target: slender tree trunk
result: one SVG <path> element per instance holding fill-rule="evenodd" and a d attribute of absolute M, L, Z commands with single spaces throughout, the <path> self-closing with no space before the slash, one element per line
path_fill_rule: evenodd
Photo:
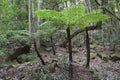
<path fill-rule="evenodd" d="M 102 28 L 102 21 L 101 21 L 97 23 L 98 27 L 99 25 L 101 29 L 101 34 L 103 45 L 104 47 L 104 30 Z M 95 0 L 96 4 L 99 6 L 103 6 L 107 4 L 108 2 L 108 0 L 100 0 L 102 1 Z M 103 15 L 104 14 L 106 14 L 106 8 L 102 8 Z M 107 22 L 107 21 L 106 20 L 106 22 Z"/>
<path fill-rule="evenodd" d="M 53 42 L 53 37 L 51 35 L 50 40 L 51 38 L 51 42 L 53 53 L 53 55 L 56 55 L 55 48 L 55 46 Z"/>
<path fill-rule="evenodd" d="M 116 4 L 118 5 L 116 5 L 118 12 L 118 16 L 120 19 L 120 7 L 119 2 L 120 4 L 120 0 L 116 0 Z M 116 32 L 117 30 L 116 36 L 119 36 L 120 32 L 120 27 L 118 27 L 120 25 L 117 25 L 117 26 Z M 118 21 L 117 21 L 118 23 L 120 22 Z M 115 48 L 117 46 L 116 44 Z"/>
<path fill-rule="evenodd" d="M 75 4 L 79 4 L 80 2 L 80 0 L 75 0 Z"/>
<path fill-rule="evenodd" d="M 89 68 L 90 64 L 90 47 L 89 36 L 87 26 L 86 28 L 86 44 L 87 56 L 87 62 L 86 67 Z"/>
<path fill-rule="evenodd" d="M 71 64 L 72 61 L 72 48 L 71 43 L 70 32 L 70 28 L 68 26 L 67 31 L 67 35 L 68 41 L 69 47 L 68 45 L 69 53 L 69 60 Z"/>
<path fill-rule="evenodd" d="M 38 7 L 38 10 L 40 10 L 40 0 L 37 0 L 38 5 L 37 3 Z M 39 16 L 38 18 L 37 16 L 37 26 L 39 26 L 40 20 Z"/>
<path fill-rule="evenodd" d="M 73 76 L 72 61 L 72 48 L 71 44 L 70 31 L 70 27 L 68 27 L 66 31 L 67 31 L 68 44 L 70 45 L 68 46 L 69 52 L 69 80 L 72 80 Z"/>
<path fill-rule="evenodd" d="M 87 13 L 91 13 L 92 9 L 91 7 L 91 3 L 90 0 L 85 0 L 86 11 Z M 95 33 L 95 29 L 94 31 L 90 31 L 90 37 L 93 41 L 92 37 L 93 39 L 93 35 L 91 34 Z M 90 22 L 89 25 L 91 26 L 95 23 L 92 22 Z"/>
<path fill-rule="evenodd" d="M 41 8 L 41 6 L 42 0 L 37 0 L 37 10 L 40 10 Z M 36 41 L 38 50 L 40 50 L 40 37 L 37 37 Z M 37 17 L 37 29 L 40 24 L 40 19 L 41 18 Z M 36 31 L 37 31 L 37 30 L 36 29 Z"/>
<path fill-rule="evenodd" d="M 28 3 L 28 15 L 29 27 L 29 32 L 31 32 L 31 0 L 29 0 Z"/>
<path fill-rule="evenodd" d="M 91 5 L 90 0 L 85 0 L 86 12 L 91 12 Z"/>
<path fill-rule="evenodd" d="M 116 5 L 118 10 L 118 15 L 120 19 L 120 5 L 119 7 L 120 0 L 116 0 L 116 4 L 118 5 Z"/>
<path fill-rule="evenodd" d="M 44 66 L 45 64 L 44 60 L 40 54 L 38 49 L 37 48 L 36 41 L 34 39 L 34 48 L 37 54 L 37 55 L 41 61 Z"/>
<path fill-rule="evenodd" d="M 34 1 L 32 0 L 31 3 L 32 4 L 31 8 L 32 6 L 31 11 L 32 9 L 31 14 L 32 19 L 31 23 L 32 21 L 31 28 L 32 32 L 35 32 L 35 25 L 36 27 L 35 23 L 35 19 L 34 10 L 35 12 L 34 7 Z"/>
<path fill-rule="evenodd" d="M 101 5 L 104 6 L 108 3 L 108 0 L 102 0 Z M 103 10 L 103 14 L 106 14 L 106 10 L 104 8 Z"/>
<path fill-rule="evenodd" d="M 86 31 L 84 30 L 79 30 L 81 29 L 78 30 L 71 35 L 70 36 L 71 40 L 73 38 L 80 33 Z M 97 26 L 90 26 L 89 25 L 88 30 L 94 30 L 99 29 L 100 26 L 96 25 Z M 65 39 L 60 45 L 61 47 L 65 47 L 68 42 L 68 39 Z"/>
<path fill-rule="evenodd" d="M 117 29 L 119 25 L 119 23 L 115 18 L 111 18 L 111 23 L 112 27 L 109 28 L 110 30 L 109 29 L 110 35 L 109 34 L 110 38 L 110 42 L 114 52 L 115 50 L 115 48 L 116 46 L 114 41 L 111 41 L 112 40 L 114 40 L 111 38 L 115 38 L 115 37 L 117 34 L 115 29 Z M 116 14 L 116 6 L 114 6 L 114 2 L 113 4 L 111 4 L 110 8 L 112 13 L 115 14 Z M 120 9 L 119 10 L 120 7 L 118 5 L 119 9 L 118 7 L 118 13 Z M 120 1 L 118 0 L 117 0 L 118 2 Z M 117 4 L 116 3 L 116 5 L 117 5 Z M 118 14 L 118 16 L 119 16 L 119 15 Z"/>

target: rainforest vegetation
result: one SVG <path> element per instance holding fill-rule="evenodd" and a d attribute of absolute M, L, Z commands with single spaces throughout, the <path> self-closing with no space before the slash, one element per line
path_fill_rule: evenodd
<path fill-rule="evenodd" d="M 0 80 L 120 80 L 120 0 L 0 0 Z"/>

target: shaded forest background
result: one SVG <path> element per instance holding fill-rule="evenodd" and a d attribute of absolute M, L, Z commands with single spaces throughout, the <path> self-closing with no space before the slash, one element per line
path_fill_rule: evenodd
<path fill-rule="evenodd" d="M 120 0 L 0 0 L 0 79 L 5 80 L 69 80 L 119 80 L 120 78 L 120 21 Z M 100 10 L 102 14 L 109 16 L 106 20 L 102 20 L 102 15 L 101 17 L 97 15 L 92 18 L 86 18 L 86 21 L 93 20 L 93 22 L 89 22 L 88 24 L 84 26 L 85 20 L 79 22 L 79 24 L 72 27 L 68 27 L 71 25 L 65 25 L 57 19 L 52 24 L 48 22 L 55 18 L 51 18 L 50 16 L 55 13 L 51 13 L 43 18 L 40 13 L 38 15 L 36 11 L 45 10 L 50 10 L 54 11 L 61 12 L 66 8 L 68 8 L 74 5 L 84 4 L 86 14 L 92 13 L 95 10 Z M 69 67 L 72 62 L 72 68 Z M 74 16 L 71 16 L 71 20 Z M 86 66 L 90 66 L 87 69 Z M 96 18 L 95 21 L 92 19 Z M 69 28 L 70 28 L 70 35 L 69 32 Z M 44 15 L 46 14 L 41 14 Z M 90 52 L 90 57 L 89 55 Z"/>

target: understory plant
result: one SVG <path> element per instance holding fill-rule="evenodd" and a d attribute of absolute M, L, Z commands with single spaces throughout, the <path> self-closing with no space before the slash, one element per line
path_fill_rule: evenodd
<path fill-rule="evenodd" d="M 42 23 L 45 24 L 48 26 L 48 23 L 54 27 L 57 26 L 63 26 L 66 30 L 68 42 L 69 56 L 69 62 L 71 66 L 72 58 L 72 50 L 70 32 L 71 32 L 72 28 L 77 26 L 80 30 L 86 30 L 86 35 L 87 33 L 86 37 L 87 41 L 86 39 L 87 45 L 87 67 L 89 67 L 90 57 L 90 53 L 89 40 L 88 29 L 87 29 L 90 22 L 96 22 L 104 20 L 110 18 L 107 15 L 103 14 L 101 10 L 100 9 L 96 10 L 94 10 L 90 13 L 86 13 L 85 6 L 83 4 L 80 4 L 76 5 L 72 5 L 69 7 L 65 8 L 61 11 L 60 12 L 53 10 L 43 9 L 35 12 L 35 14 L 36 14 L 41 18 L 46 20 L 47 22 Z M 70 73 L 69 71 L 70 75 L 69 74 L 71 80 L 72 76 L 72 70 L 70 67 Z"/>

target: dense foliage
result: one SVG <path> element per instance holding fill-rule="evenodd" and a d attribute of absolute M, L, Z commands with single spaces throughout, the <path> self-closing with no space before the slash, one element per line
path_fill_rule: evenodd
<path fill-rule="evenodd" d="M 120 78 L 120 47 L 120 0 L 0 0 L 0 63 L 1 61 L 0 68 L 0 79 L 11 80 L 15 79 L 16 80 L 59 80 L 63 79 L 68 80 L 77 80 L 81 79 L 88 80 L 119 80 Z M 89 64 L 89 67 L 85 68 L 86 63 Z"/>
<path fill-rule="evenodd" d="M 72 26 L 77 26 L 83 29 L 89 24 L 87 23 L 93 22 L 97 22 L 108 18 L 108 16 L 103 14 L 102 13 L 100 10 L 97 10 L 90 13 L 86 13 L 85 10 L 85 6 L 81 4 L 79 5 L 72 5 L 71 7 L 67 8 L 66 7 L 63 11 L 59 12 L 58 12 L 54 10 L 44 10 L 36 11 L 36 14 L 40 17 L 44 19 L 48 19 L 46 20 L 52 21 L 53 24 L 61 25 L 61 24 L 63 25 L 64 23 L 64 26 L 69 26 L 67 25 Z M 46 22 L 45 21 L 44 26 L 45 24 L 46 23 L 47 26 L 49 24 L 47 23 Z M 50 25 L 51 22 L 49 22 Z"/>

